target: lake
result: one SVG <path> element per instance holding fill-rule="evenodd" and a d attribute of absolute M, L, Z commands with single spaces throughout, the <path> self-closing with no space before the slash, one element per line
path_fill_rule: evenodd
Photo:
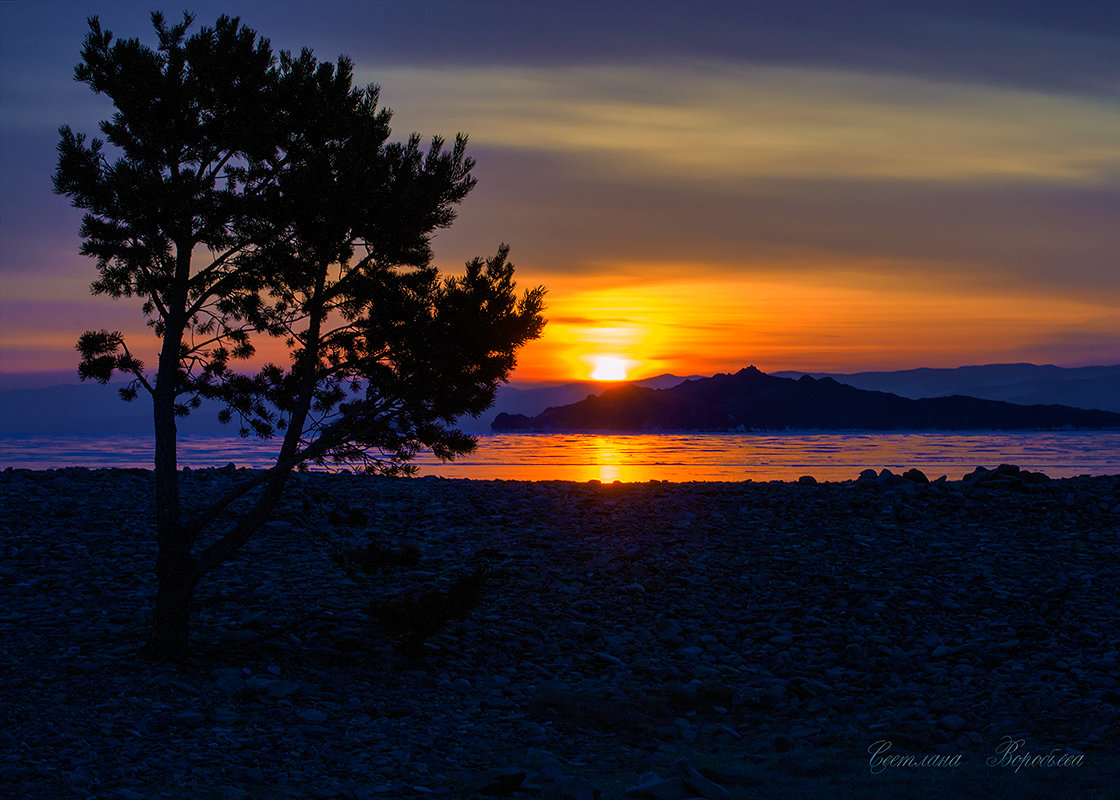
<path fill-rule="evenodd" d="M 897 473 L 916 466 L 933 480 L 943 474 L 955 481 L 978 465 L 990 467 L 1006 462 L 1057 477 L 1120 473 L 1120 432 L 1033 431 L 1029 432 L 855 432 L 835 433 L 801 432 L 721 434 L 482 434 L 477 452 L 459 461 L 444 464 L 427 452 L 416 459 L 422 475 L 477 479 L 604 481 L 642 482 L 651 480 L 688 481 L 793 480 L 809 474 L 820 480 L 845 480 L 857 477 L 861 470 L 889 468 Z M 152 468 L 152 444 L 150 438 L 133 436 L 99 437 L 0 436 L 0 467 L 43 469 L 68 466 Z M 194 468 L 235 464 L 252 468 L 266 467 L 278 443 L 227 437 L 184 437 L 180 444 L 180 465 Z"/>

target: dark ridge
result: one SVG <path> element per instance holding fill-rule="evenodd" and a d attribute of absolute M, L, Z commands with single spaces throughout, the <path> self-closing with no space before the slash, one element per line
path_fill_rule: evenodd
<path fill-rule="evenodd" d="M 837 430 L 999 430 L 1120 428 L 1120 414 L 1055 405 L 1021 405 L 958 395 L 914 400 L 884 392 L 857 389 L 827 377 L 816 379 L 806 375 L 796 380 L 768 375 L 751 366 L 734 374 L 719 374 L 707 379 L 690 380 L 672 388 L 660 390 L 626 385 L 573 404 L 550 408 L 536 416 L 499 414 L 492 424 L 493 431 L 663 431 L 678 430 L 729 431 L 802 429 Z"/>

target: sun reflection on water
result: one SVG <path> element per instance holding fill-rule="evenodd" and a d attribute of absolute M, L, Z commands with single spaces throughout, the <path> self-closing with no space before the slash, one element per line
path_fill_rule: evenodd
<path fill-rule="evenodd" d="M 616 444 L 619 437 L 594 436 L 589 444 L 589 449 L 592 459 L 598 470 L 598 479 L 605 483 L 622 479 L 623 456 Z"/>

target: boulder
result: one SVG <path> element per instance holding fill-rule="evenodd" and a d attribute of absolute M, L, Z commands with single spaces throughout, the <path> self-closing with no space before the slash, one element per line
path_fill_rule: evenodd
<path fill-rule="evenodd" d="M 903 478 L 918 484 L 927 484 L 930 482 L 927 476 L 921 471 L 916 468 L 912 468 L 901 475 Z"/>
<path fill-rule="evenodd" d="M 695 794 L 708 800 L 730 800 L 731 796 L 727 789 L 704 776 L 687 760 L 682 759 L 673 764 L 673 773 L 683 781 Z"/>

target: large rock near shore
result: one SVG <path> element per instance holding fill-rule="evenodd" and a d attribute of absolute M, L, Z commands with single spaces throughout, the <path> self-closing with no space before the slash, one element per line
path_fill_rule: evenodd
<path fill-rule="evenodd" d="M 669 389 L 658 390 L 626 385 L 570 405 L 550 408 L 536 416 L 500 414 L 491 425 L 494 431 L 554 431 L 589 430 L 640 431 L 691 430 L 719 431 L 792 429 L 937 430 L 1012 430 L 1073 428 L 1084 429 L 1120 428 L 1120 414 L 1055 405 L 1023 405 L 958 396 L 912 400 L 894 394 L 856 389 L 829 378 L 816 379 L 806 376 L 797 380 L 770 376 L 751 366 L 736 373 L 689 381 Z"/>

